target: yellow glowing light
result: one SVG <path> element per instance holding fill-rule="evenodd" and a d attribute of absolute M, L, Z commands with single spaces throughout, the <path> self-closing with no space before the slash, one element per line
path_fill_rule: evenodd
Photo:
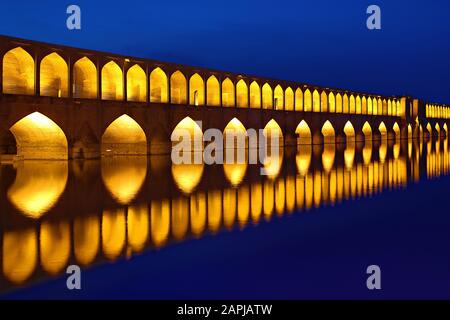
<path fill-rule="evenodd" d="M 67 140 L 64 133 L 58 125 L 49 118 L 38 112 L 34 112 L 15 123 L 10 129 L 16 139 L 17 145 L 17 154 L 25 159 L 68 159 Z"/>
<path fill-rule="evenodd" d="M 38 250 L 37 235 L 35 230 L 31 228 L 17 231 L 8 231 L 3 233 L 3 256 L 2 260 L 3 264 L 3 273 L 6 279 L 14 283 L 19 284 L 24 282 L 31 276 L 35 269 L 37 264 Z"/>
<path fill-rule="evenodd" d="M 259 86 L 257 82 L 255 81 L 253 81 L 250 85 L 250 107 L 253 108 L 261 108 L 261 91 Z"/>
<path fill-rule="evenodd" d="M 125 241 L 126 230 L 126 226 L 125 213 L 123 209 L 119 209 L 114 211 L 104 211 L 102 217 L 102 238 L 103 252 L 105 256 L 109 259 L 114 259 L 118 257 L 121 253 L 124 247 Z"/>
<path fill-rule="evenodd" d="M 132 201 L 140 190 L 145 180 L 147 172 L 147 159 L 144 157 L 128 157 L 123 156 L 119 157 L 110 157 L 102 158 L 101 163 L 101 173 L 103 181 L 107 189 L 113 197 L 115 199 L 121 204 L 127 204 Z"/>
<path fill-rule="evenodd" d="M 39 218 L 54 206 L 65 189 L 68 177 L 68 169 L 67 162 L 61 161 L 26 161 L 18 163 L 16 177 L 14 182 L 7 192 L 7 196 L 10 202 L 24 214 L 29 217 L 36 219 Z"/>
<path fill-rule="evenodd" d="M 56 53 L 51 53 L 42 59 L 41 63 L 40 72 L 40 95 L 44 96 L 63 97 L 68 97 L 68 70 L 67 63 Z"/>
<path fill-rule="evenodd" d="M 179 71 L 175 71 L 172 75 L 170 79 L 170 89 L 171 103 L 178 104 L 186 104 L 187 102 L 187 84 L 185 76 Z"/>
<path fill-rule="evenodd" d="M 169 235 L 170 227 L 170 204 L 168 200 L 164 200 L 160 201 L 151 201 L 151 234 L 154 245 L 158 247 L 163 245 L 167 240 Z"/>
<path fill-rule="evenodd" d="M 310 166 L 311 160 L 312 150 L 312 146 L 310 145 L 301 145 L 298 147 L 298 151 L 296 157 L 296 161 L 297 169 L 299 173 L 301 176 L 305 176 L 308 172 Z"/>
<path fill-rule="evenodd" d="M 130 101 L 145 102 L 147 99 L 147 78 L 144 70 L 140 66 L 136 64 L 129 69 L 127 73 L 127 100 Z"/>
<path fill-rule="evenodd" d="M 40 238 L 40 252 L 41 264 L 44 270 L 51 274 L 57 274 L 63 270 L 69 259 L 71 243 L 70 238 L 70 225 L 66 222 L 53 223 L 51 222 L 45 222 L 41 225 Z"/>
<path fill-rule="evenodd" d="M 74 249 L 75 255 L 77 262 L 84 266 L 86 266 L 92 263 L 96 256 L 99 248 L 100 238 L 100 222 L 98 216 L 90 216 L 86 217 L 79 217 L 75 218 L 74 223 L 73 229 Z"/>
<path fill-rule="evenodd" d="M 151 72 L 150 77 L 150 102 L 159 103 L 168 103 L 168 83 L 167 76 L 163 70 L 158 67 Z"/>
<path fill-rule="evenodd" d="M 146 205 L 141 205 L 139 206 L 131 206 L 128 208 L 127 223 L 127 228 L 128 244 L 130 245 L 134 252 L 139 252 L 143 250 L 147 241 L 149 233 L 149 216 L 148 209 Z"/>
<path fill-rule="evenodd" d="M 229 78 L 226 78 L 222 83 L 222 106 L 227 107 L 232 107 L 236 104 L 235 103 L 234 84 L 233 83 Z"/>
<path fill-rule="evenodd" d="M 74 65 L 73 70 L 74 74 L 73 75 L 73 96 L 76 98 L 88 98 L 93 99 L 97 97 L 97 71 L 95 66 L 92 61 L 87 58 L 88 57 L 83 57 L 77 61 Z"/>
<path fill-rule="evenodd" d="M 203 175 L 203 170 L 204 166 L 202 162 L 202 164 L 172 164 L 172 175 L 174 180 L 176 184 L 184 193 L 189 194 L 194 190 L 199 183 Z"/>
<path fill-rule="evenodd" d="M 297 127 L 295 131 L 295 132 L 298 136 L 297 142 L 299 143 L 297 144 L 310 144 L 312 139 L 311 131 L 308 125 L 305 120 L 302 120 Z"/>
<path fill-rule="evenodd" d="M 34 94 L 34 61 L 30 54 L 20 47 L 17 47 L 7 52 L 3 58 L 3 93 L 12 94 L 25 94 L 30 95 Z"/>

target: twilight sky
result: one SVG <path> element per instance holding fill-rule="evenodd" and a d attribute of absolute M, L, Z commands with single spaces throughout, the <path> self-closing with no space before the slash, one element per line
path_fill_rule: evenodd
<path fill-rule="evenodd" d="M 351 0 L 277 1 L 255 0 L 224 1 L 204 0 L 140 0 L 114 1 L 94 0 L 52 1 L 20 0 L 0 4 L 0 34 L 41 41 L 204 67 L 346 89 L 392 95 L 406 94 L 432 101 L 450 104 L 450 0 Z M 71 4 L 80 5 L 82 14 L 82 30 L 72 32 L 66 28 L 66 7 Z M 381 7 L 382 30 L 369 31 L 366 27 L 366 8 L 373 3 Z"/>

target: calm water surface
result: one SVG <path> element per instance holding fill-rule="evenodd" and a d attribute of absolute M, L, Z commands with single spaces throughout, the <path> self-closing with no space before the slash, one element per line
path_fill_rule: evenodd
<path fill-rule="evenodd" d="M 260 176 L 261 165 L 234 164 L 220 165 L 173 165 L 168 156 L 115 157 L 86 161 L 26 161 L 0 165 L 0 296 L 7 298 L 378 298 L 450 298 L 450 240 L 449 179 L 450 157 L 447 141 L 422 143 L 407 141 L 352 145 L 299 146 L 298 150 L 286 148 L 281 157 L 266 164 L 267 176 Z M 82 267 L 82 291 L 66 290 L 66 267 L 74 263 Z M 382 291 L 369 291 L 366 287 L 366 267 L 372 264 L 380 265 L 382 272 Z"/>

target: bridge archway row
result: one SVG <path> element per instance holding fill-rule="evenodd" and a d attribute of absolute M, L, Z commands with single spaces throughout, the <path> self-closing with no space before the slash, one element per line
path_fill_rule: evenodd
<path fill-rule="evenodd" d="M 284 81 L 278 81 L 217 72 L 183 66 L 131 59 L 112 55 L 104 56 L 99 53 L 80 54 L 68 53 L 63 49 L 55 51 L 51 48 L 42 47 L 35 52 L 32 46 L 15 46 L 11 45 L 2 50 L 1 66 L 1 80 L 2 92 L 6 94 L 36 95 L 66 98 L 98 99 L 142 103 L 174 104 L 198 106 L 249 108 L 257 108 L 289 111 L 356 114 L 404 117 L 406 108 L 406 97 L 383 97 L 334 89 L 327 89 Z"/>

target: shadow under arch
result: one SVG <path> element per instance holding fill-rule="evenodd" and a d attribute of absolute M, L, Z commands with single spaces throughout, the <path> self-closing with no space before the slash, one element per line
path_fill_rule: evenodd
<path fill-rule="evenodd" d="M 147 139 L 143 130 L 136 121 L 126 114 L 123 114 L 111 123 L 106 129 L 102 136 L 101 143 L 101 152 L 103 156 L 108 155 L 147 155 Z"/>
<path fill-rule="evenodd" d="M 68 159 L 68 145 L 66 137 L 63 131 L 53 120 L 38 112 L 34 112 L 26 116 L 14 124 L 10 129 L 15 138 L 17 145 L 17 155 L 23 159 L 53 159 L 64 160 Z"/>

